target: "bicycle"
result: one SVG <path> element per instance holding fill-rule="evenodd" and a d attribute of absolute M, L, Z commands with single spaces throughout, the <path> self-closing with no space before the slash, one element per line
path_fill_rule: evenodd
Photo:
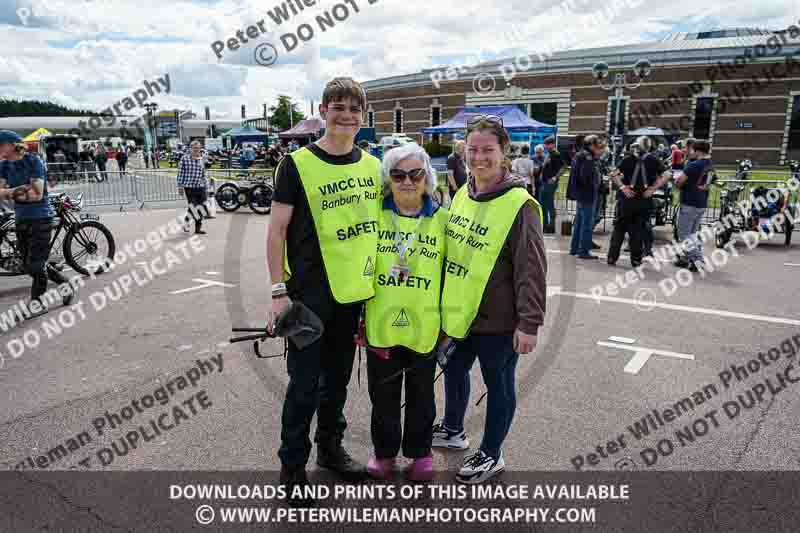
<path fill-rule="evenodd" d="M 50 202 L 56 214 L 53 220 L 53 231 L 50 242 L 50 252 L 51 258 L 47 261 L 50 267 L 63 271 L 64 263 L 83 276 L 102 273 L 115 255 L 115 240 L 109 229 L 99 221 L 99 215 L 86 213 L 78 214 L 82 208 L 83 200 L 80 194 L 75 200 L 63 192 L 50 198 Z M 14 276 L 25 275 L 23 259 L 17 247 L 14 212 L 0 214 L 0 268 L 6 272 L 0 272 L 0 276 Z"/>

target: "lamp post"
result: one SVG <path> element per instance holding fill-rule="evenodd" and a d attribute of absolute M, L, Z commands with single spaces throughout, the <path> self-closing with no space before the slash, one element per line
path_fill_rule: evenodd
<path fill-rule="evenodd" d="M 153 103 L 144 104 L 149 116 L 149 123 L 151 130 L 153 141 L 153 150 L 158 150 L 157 133 L 157 129 L 154 118 L 154 114 L 159 104 Z"/>
<path fill-rule="evenodd" d="M 605 82 L 609 77 L 609 69 L 608 64 L 601 62 L 596 63 L 592 69 L 592 74 L 598 85 L 607 91 L 614 91 L 616 104 L 615 108 L 613 143 L 612 166 L 616 166 L 617 159 L 619 136 L 620 103 L 625 89 L 633 90 L 638 88 L 644 80 L 650 76 L 652 68 L 650 61 L 646 59 L 639 59 L 633 67 L 634 81 L 628 82 L 628 72 L 621 72 L 615 73 L 612 83 Z"/>

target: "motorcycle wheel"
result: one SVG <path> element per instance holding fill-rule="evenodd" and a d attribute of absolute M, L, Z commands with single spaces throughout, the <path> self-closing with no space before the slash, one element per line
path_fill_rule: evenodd
<path fill-rule="evenodd" d="M 716 242 L 716 248 L 722 248 L 730 241 L 732 234 L 732 230 L 728 229 L 723 232 L 717 234 L 715 238 Z"/>
<path fill-rule="evenodd" d="M 63 241 L 63 248 L 64 258 L 67 264 L 82 275 L 97 274 L 104 272 L 106 264 L 111 262 L 115 254 L 115 241 L 113 235 L 107 227 L 98 221 L 84 221 L 70 229 Z M 99 256 L 92 261 L 86 261 L 87 256 Z"/>
<path fill-rule="evenodd" d="M 222 210 L 229 212 L 233 212 L 239 209 L 240 205 L 238 197 L 239 195 L 239 189 L 235 184 L 227 183 L 219 187 L 215 194 L 215 199 Z"/>
<path fill-rule="evenodd" d="M 274 192 L 271 186 L 264 184 L 260 184 L 254 186 L 251 190 L 249 196 L 249 207 L 255 212 L 262 215 L 268 215 L 271 211 L 271 206 Z"/>

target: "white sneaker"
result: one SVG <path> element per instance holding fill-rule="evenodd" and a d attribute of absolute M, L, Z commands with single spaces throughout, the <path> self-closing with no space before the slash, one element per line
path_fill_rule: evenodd
<path fill-rule="evenodd" d="M 469 448 L 469 442 L 464 431 L 458 432 L 451 431 L 442 424 L 436 424 L 433 428 L 433 432 L 432 447 L 436 447 L 443 448 L 463 450 Z"/>
<path fill-rule="evenodd" d="M 505 468 L 504 460 L 501 453 L 500 457 L 496 459 L 479 450 L 479 451 L 465 459 L 462 468 L 456 476 L 456 481 L 467 484 L 477 484 L 485 481 L 502 472 Z"/>

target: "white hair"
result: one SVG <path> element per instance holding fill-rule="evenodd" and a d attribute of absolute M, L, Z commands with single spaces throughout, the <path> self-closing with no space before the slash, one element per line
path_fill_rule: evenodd
<path fill-rule="evenodd" d="M 534 153 L 535 153 L 539 151 L 544 151 L 544 145 L 542 144 L 537 144 L 534 149 Z"/>
<path fill-rule="evenodd" d="M 402 161 L 408 159 L 415 159 L 420 161 L 426 172 L 425 187 L 426 192 L 430 195 L 437 186 L 437 174 L 426 151 L 422 147 L 415 143 L 410 143 L 393 148 L 384 154 L 382 163 L 383 189 L 384 196 L 388 195 L 391 181 L 390 172 L 393 169 Z"/>

